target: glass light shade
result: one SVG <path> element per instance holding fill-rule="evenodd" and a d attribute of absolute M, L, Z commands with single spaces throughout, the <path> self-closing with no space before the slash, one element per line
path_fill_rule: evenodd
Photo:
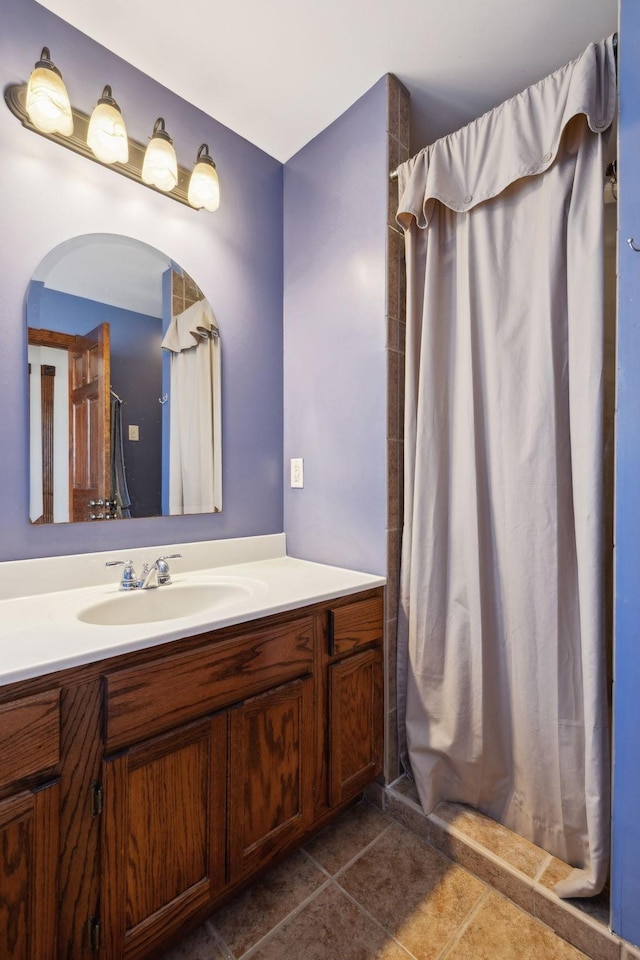
<path fill-rule="evenodd" d="M 46 133 L 58 133 L 65 136 L 71 135 L 73 131 L 73 118 L 68 94 L 61 76 L 48 58 L 48 52 L 45 47 L 42 58 L 36 65 L 29 79 L 26 97 L 26 110 L 34 126 Z"/>
<path fill-rule="evenodd" d="M 188 203 L 196 209 L 204 208 L 212 212 L 218 209 L 220 200 L 219 180 L 216 169 L 212 161 L 199 160 L 194 167 L 190 179 L 188 193 Z"/>
<path fill-rule="evenodd" d="M 160 118 L 154 126 L 154 134 L 147 147 L 144 158 L 141 176 L 144 182 L 166 192 L 171 191 L 176 185 L 178 181 L 177 158 L 171 140 L 164 130 L 164 122 Z"/>
<path fill-rule="evenodd" d="M 125 125 L 119 108 L 110 95 L 112 90 L 106 86 L 103 96 L 98 102 L 92 113 L 87 134 L 87 144 L 98 159 L 107 164 L 118 162 L 126 163 L 128 159 L 128 140 Z"/>

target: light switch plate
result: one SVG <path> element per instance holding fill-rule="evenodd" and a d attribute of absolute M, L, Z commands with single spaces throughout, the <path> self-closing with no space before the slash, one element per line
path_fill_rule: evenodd
<path fill-rule="evenodd" d="M 303 458 L 292 458 L 290 462 L 291 471 L 290 478 L 290 484 L 291 488 L 301 488 L 304 486 L 303 465 Z"/>
<path fill-rule="evenodd" d="M 130 424 L 128 428 L 128 439 L 131 441 L 139 441 L 139 426 Z"/>

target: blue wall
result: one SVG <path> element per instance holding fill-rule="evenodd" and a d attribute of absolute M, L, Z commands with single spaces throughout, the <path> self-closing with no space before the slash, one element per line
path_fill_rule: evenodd
<path fill-rule="evenodd" d="M 162 407 L 157 400 L 162 394 L 162 320 L 135 312 L 46 288 L 41 281 L 33 281 L 29 287 L 27 313 L 29 325 L 80 336 L 106 321 L 110 326 L 111 387 L 121 399 L 126 473 L 133 517 L 153 517 L 161 514 Z M 140 439 L 134 442 L 128 440 L 128 424 L 139 425 Z"/>
<path fill-rule="evenodd" d="M 217 164 L 221 182 L 221 207 L 215 214 L 193 211 L 25 130 L 7 109 L 0 109 L 0 208 L 2 212 L 0 302 L 0 448 L 6 453 L 0 466 L 0 560 L 281 532 L 283 528 L 282 457 L 283 378 L 282 307 L 282 164 L 30 0 L 3 0 L 0 36 L 0 77 L 3 89 L 11 83 L 26 81 L 43 45 L 47 45 L 63 75 L 74 106 L 90 113 L 105 83 L 110 83 L 124 114 L 130 137 L 145 143 L 157 116 L 164 117 L 182 165 L 191 166 L 200 144 L 207 141 Z M 154 246 L 181 265 L 196 281 L 212 305 L 221 328 L 223 359 L 223 512 L 217 515 L 139 519 L 107 524 L 30 525 L 28 521 L 28 473 L 25 300 L 33 270 L 52 248 L 75 235 L 103 232 L 123 234 Z"/>
<path fill-rule="evenodd" d="M 612 868 L 612 925 L 615 932 L 640 946 L 640 253 L 633 252 L 625 241 L 631 236 L 640 247 L 640 180 L 637 173 L 640 148 L 640 6 L 636 0 L 622 0 L 619 51 L 619 223 L 616 466 L 615 607 L 613 841 Z"/>
<path fill-rule="evenodd" d="M 284 166 L 284 242 L 285 524 L 289 553 L 307 559 L 386 575 L 386 391 L 385 250 L 388 183 L 387 162 L 387 83 L 386 76 Z M 304 489 L 289 488 L 289 459 L 304 458 Z"/>

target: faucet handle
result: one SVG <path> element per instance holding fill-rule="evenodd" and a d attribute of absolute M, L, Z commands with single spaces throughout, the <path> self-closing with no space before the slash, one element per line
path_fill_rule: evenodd
<path fill-rule="evenodd" d="M 176 554 L 166 555 L 160 557 L 155 561 L 155 565 L 157 572 L 158 585 L 166 585 L 171 583 L 171 578 L 168 561 L 170 559 L 179 558 L 183 555 L 177 552 Z"/>
<path fill-rule="evenodd" d="M 120 583 L 120 589 L 124 590 L 135 589 L 138 585 L 138 580 L 132 560 L 115 560 L 105 562 L 105 566 L 110 567 L 110 566 L 121 565 L 124 567 Z"/>

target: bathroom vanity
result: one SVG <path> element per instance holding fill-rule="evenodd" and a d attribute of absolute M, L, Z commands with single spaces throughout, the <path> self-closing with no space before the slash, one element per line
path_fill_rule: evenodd
<path fill-rule="evenodd" d="M 251 566 L 257 583 L 256 566 L 270 570 L 259 581 L 267 585 L 257 602 L 260 616 L 230 605 L 221 625 L 205 611 L 201 630 L 179 618 L 179 636 L 164 638 L 160 626 L 137 625 L 138 640 L 131 626 L 95 626 L 75 618 L 68 635 L 81 631 L 94 636 L 95 660 L 88 646 L 72 665 L 28 671 L 34 675 L 0 685 L 0 956 L 5 960 L 80 960 L 96 956 L 111 960 L 155 957 L 262 869 L 329 822 L 381 772 L 383 727 L 383 595 L 381 579 L 318 566 L 326 581 L 301 602 L 300 573 L 318 565 L 284 559 Z M 53 603 L 51 621 L 64 630 L 60 604 Z M 344 578 L 341 586 L 328 587 L 327 569 Z M 105 637 L 128 636 L 110 651 Z M 290 584 L 290 602 L 282 602 L 286 585 Z"/>

